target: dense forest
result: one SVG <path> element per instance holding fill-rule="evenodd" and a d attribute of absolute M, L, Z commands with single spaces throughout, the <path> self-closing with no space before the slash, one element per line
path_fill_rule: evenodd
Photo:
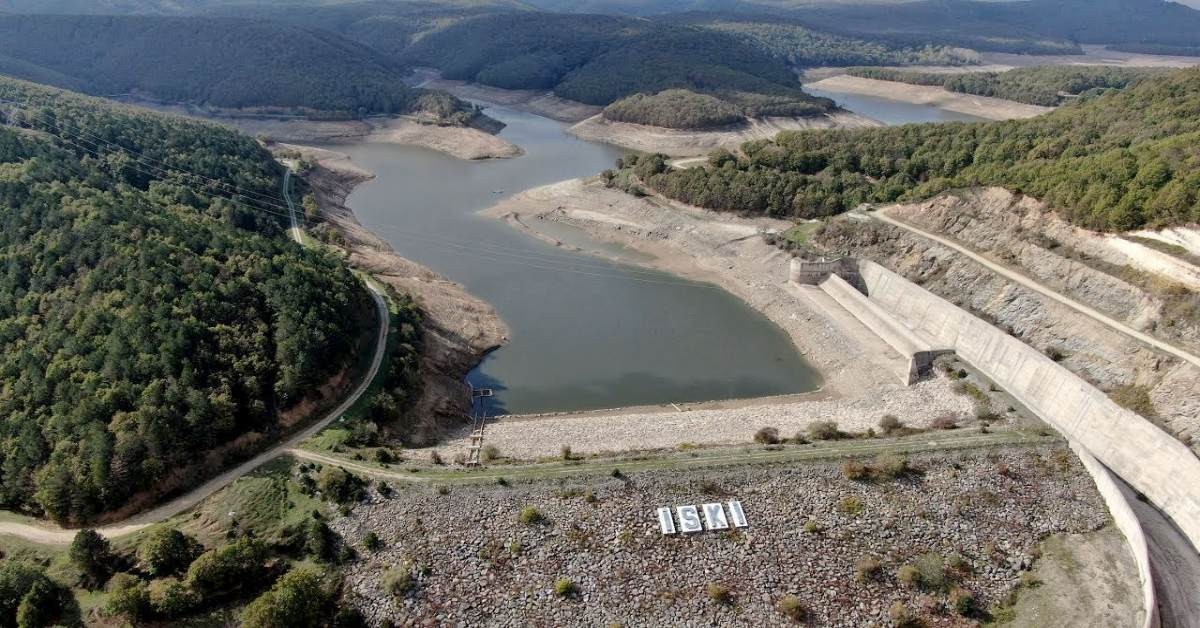
<path fill-rule="evenodd" d="M 860 67 L 848 68 L 846 72 L 853 76 L 921 85 L 943 87 L 950 91 L 1005 99 L 1042 106 L 1057 106 L 1079 96 L 1092 96 L 1108 89 L 1124 89 L 1148 78 L 1164 75 L 1172 70 L 1161 68 L 1136 68 L 1105 66 L 1042 66 L 1014 69 L 1003 72 L 936 73 L 888 68 Z"/>
<path fill-rule="evenodd" d="M 0 130 L 0 291 L 0 506 L 46 516 L 61 522 L 80 522 L 124 504 L 134 494 L 155 489 L 164 480 L 190 480 L 180 475 L 216 448 L 251 432 L 277 431 L 279 414 L 350 363 L 374 309 L 365 290 L 336 257 L 301 248 L 287 240 L 276 205 L 281 173 L 274 161 L 251 139 L 221 127 L 142 112 L 9 79 L 0 79 L 0 99 L 22 104 L 10 117 L 13 125 Z"/>
<path fill-rule="evenodd" d="M 227 18 L 120 17 L 39 15 L 35 16 L 0 16 L 0 70 L 14 76 L 104 96 L 136 92 L 156 99 L 200 103 L 222 108 L 288 108 L 334 115 L 425 112 L 455 122 L 467 122 L 477 114 L 473 107 L 447 94 L 411 88 L 402 83 L 406 71 L 383 55 L 332 33 L 267 22 Z"/>
<path fill-rule="evenodd" d="M 424 36 L 404 53 L 403 60 L 409 64 L 438 67 L 445 76 L 511 89 L 552 89 L 560 97 L 601 106 L 636 93 L 655 93 L 669 89 L 684 89 L 707 94 L 759 111 L 759 115 L 804 115 L 829 109 L 830 102 L 805 95 L 787 63 L 733 36 L 710 30 L 666 25 L 644 20 L 612 16 L 535 13 L 503 13 L 470 18 Z"/>
<path fill-rule="evenodd" d="M 1119 231 L 1200 222 L 1200 155 L 1194 150 L 1200 139 L 1200 69 L 1189 69 L 1146 80 L 1126 90 L 1109 92 L 1031 119 L 985 123 L 918 124 L 857 130 L 783 131 L 775 139 L 744 143 L 740 157 L 722 151 L 711 156 L 707 167 L 668 171 L 662 155 L 630 160 L 635 173 L 650 186 L 672 198 L 713 209 L 762 212 L 779 216 L 813 217 L 837 214 L 865 202 L 884 202 L 927 197 L 947 189 L 979 185 L 999 185 L 1043 199 L 1074 224 L 1094 229 Z"/>

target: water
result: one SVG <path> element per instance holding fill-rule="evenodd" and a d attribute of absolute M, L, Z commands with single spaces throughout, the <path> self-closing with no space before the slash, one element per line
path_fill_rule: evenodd
<path fill-rule="evenodd" d="M 961 121 L 972 122 L 984 121 L 986 119 L 943 109 L 932 105 L 916 104 L 878 97 L 818 89 L 805 85 L 804 90 L 813 95 L 832 99 L 842 108 L 874 119 L 889 125 L 913 123 Z"/>
<path fill-rule="evenodd" d="M 495 306 L 512 331 L 509 344 L 489 356 L 468 378 L 473 384 L 497 389 L 492 412 L 527 413 L 764 396 L 809 391 L 819 387 L 819 375 L 799 356 L 787 335 L 763 316 L 715 286 L 559 249 L 515 230 L 504 222 L 476 215 L 500 199 L 531 187 L 596 173 L 610 166 L 623 151 L 609 146 L 584 142 L 565 133 L 565 125 L 537 116 L 496 108 L 487 113 L 509 124 L 501 135 L 527 151 L 517 159 L 467 162 L 424 149 L 384 144 L 344 144 L 334 147 L 379 176 L 356 189 L 347 202 L 364 226 L 390 242 L 401 255 L 431 267 Z M 554 238 L 637 262 L 638 254 L 623 247 L 592 242 L 582 230 L 555 225 Z"/>

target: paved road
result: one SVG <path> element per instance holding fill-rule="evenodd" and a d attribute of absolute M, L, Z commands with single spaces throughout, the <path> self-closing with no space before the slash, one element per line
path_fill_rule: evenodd
<path fill-rule="evenodd" d="M 1200 357 L 1130 327 L 1090 307 L 1063 295 L 1045 286 L 1031 278 L 995 262 L 951 240 L 923 230 L 889 216 L 878 210 L 867 215 L 879 220 L 911 232 L 948 247 L 1006 278 L 1075 310 L 1115 330 L 1200 367 Z"/>
<path fill-rule="evenodd" d="M 249 460 L 224 472 L 185 494 L 119 523 L 99 528 L 99 532 L 108 537 L 120 536 L 134 532 L 183 512 L 237 479 L 266 463 L 297 448 L 300 443 L 310 438 L 350 409 L 365 393 L 376 376 L 384 358 L 390 323 L 388 307 L 383 295 L 370 282 L 366 282 L 376 306 L 380 322 L 371 364 L 358 386 L 339 406 L 308 427 Z M 33 524 L 0 520 L 0 535 L 9 535 L 44 544 L 69 544 L 77 531 L 48 524 Z M 293 205 L 288 190 L 291 172 L 287 170 L 284 180 L 284 192 L 292 217 L 292 237 L 299 243 L 301 238 Z"/>

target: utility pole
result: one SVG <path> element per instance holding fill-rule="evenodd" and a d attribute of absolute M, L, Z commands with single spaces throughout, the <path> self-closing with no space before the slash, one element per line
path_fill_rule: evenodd
<path fill-rule="evenodd" d="M 476 388 L 472 385 L 470 386 L 472 409 L 472 429 L 470 437 L 468 455 L 465 467 L 478 467 L 482 465 L 481 454 L 483 446 L 487 415 L 486 407 L 487 399 L 495 396 L 492 388 Z"/>

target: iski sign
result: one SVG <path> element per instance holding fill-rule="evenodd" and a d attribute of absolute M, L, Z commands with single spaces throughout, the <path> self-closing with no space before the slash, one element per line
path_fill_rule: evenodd
<path fill-rule="evenodd" d="M 720 503 L 710 503 L 699 506 L 692 505 L 678 506 L 673 510 L 669 507 L 662 507 L 657 510 L 657 517 L 661 532 L 664 536 L 679 533 L 686 534 L 700 532 L 706 529 L 710 531 L 733 528 L 747 528 L 748 523 L 739 500 L 733 500 L 724 505 Z M 678 520 L 678 527 L 676 527 L 676 516 Z M 703 516 L 703 524 L 700 517 Z"/>

